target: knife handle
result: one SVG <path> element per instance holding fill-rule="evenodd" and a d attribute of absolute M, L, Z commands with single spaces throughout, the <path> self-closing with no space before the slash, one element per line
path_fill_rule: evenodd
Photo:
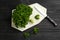
<path fill-rule="evenodd" d="M 49 16 L 45 17 L 55 26 L 53 27 L 57 27 L 57 23 L 53 20 L 51 20 L 53 19 L 49 17 Z"/>

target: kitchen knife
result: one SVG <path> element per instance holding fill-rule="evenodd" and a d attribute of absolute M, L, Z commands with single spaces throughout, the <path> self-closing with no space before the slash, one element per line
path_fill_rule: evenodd
<path fill-rule="evenodd" d="M 51 20 L 53 19 L 48 16 L 45 17 L 54 25 L 55 28 L 57 25 L 57 23 L 53 20 Z M 41 12 L 37 9 L 38 8 L 34 6 L 34 7 L 41 15 L 45 16 L 45 15 L 41 13 L 43 12 Z"/>

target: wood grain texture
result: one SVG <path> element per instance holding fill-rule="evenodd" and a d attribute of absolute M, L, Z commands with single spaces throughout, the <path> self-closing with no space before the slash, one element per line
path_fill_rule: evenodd
<path fill-rule="evenodd" d="M 55 27 L 46 19 L 45 19 L 39 24 L 35 26 L 39 27 L 39 33 L 38 33 L 35 35 L 30 36 L 27 40 L 60 40 L 60 0 L 0 0 L 0 40 L 25 40 L 22 35 L 22 32 L 19 31 L 13 28 L 11 28 L 11 10 L 15 8 L 16 6 L 17 5 L 21 3 L 30 4 L 37 2 L 40 3 L 40 4 L 48 9 L 47 14 L 55 21 L 57 21 L 55 22 L 59 25 L 56 27 Z M 32 28 L 27 30 L 27 32 L 30 32 L 31 33 L 33 28 L 35 27 Z M 22 1 L 24 2 L 21 2 Z"/>

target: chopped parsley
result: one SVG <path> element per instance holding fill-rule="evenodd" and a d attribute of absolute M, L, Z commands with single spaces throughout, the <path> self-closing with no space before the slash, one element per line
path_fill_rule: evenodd
<path fill-rule="evenodd" d="M 19 4 L 18 6 L 17 4 L 16 10 L 14 10 L 12 17 L 13 17 L 13 21 L 18 29 L 19 26 L 20 27 L 25 27 L 26 24 L 28 24 L 29 18 L 32 13 L 32 8 L 31 8 L 27 5 L 23 4 Z"/>

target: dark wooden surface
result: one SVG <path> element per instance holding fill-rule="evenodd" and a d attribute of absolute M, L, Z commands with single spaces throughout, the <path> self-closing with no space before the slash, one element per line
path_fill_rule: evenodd
<path fill-rule="evenodd" d="M 59 25 L 56 27 L 55 27 L 46 19 L 45 19 L 39 24 L 35 26 L 39 27 L 39 33 L 36 34 L 29 37 L 27 40 L 60 40 L 60 0 L 26 0 L 28 1 L 25 0 L 22 2 L 27 4 L 28 2 L 27 1 L 31 2 L 29 4 L 35 3 L 36 2 L 40 3 L 40 4 L 48 9 L 47 14 L 55 21 L 57 21 L 55 22 Z M 0 40 L 26 40 L 24 37 L 23 39 L 22 32 L 19 31 L 13 28 L 11 28 L 11 10 L 15 8 L 17 4 L 20 4 L 22 0 L 0 0 Z M 32 29 L 31 27 L 31 29 L 27 30 L 27 32 L 32 32 L 33 27 Z"/>

